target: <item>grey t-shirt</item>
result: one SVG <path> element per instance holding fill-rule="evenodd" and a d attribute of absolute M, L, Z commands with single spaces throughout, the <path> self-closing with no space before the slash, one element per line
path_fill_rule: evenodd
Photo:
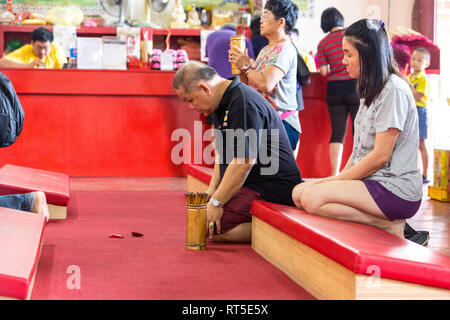
<path fill-rule="evenodd" d="M 273 65 L 284 71 L 284 76 L 278 83 L 273 91 L 270 95 L 274 100 L 279 114 L 288 111 L 297 110 L 296 89 L 297 54 L 295 48 L 291 41 L 287 40 L 271 48 L 267 46 L 263 48 L 257 58 L 253 67 L 254 69 L 259 70 L 263 69 L 266 65 Z M 294 112 L 293 114 L 284 119 L 288 123 L 299 132 L 301 132 L 300 122 L 299 121 L 298 112 Z"/>
<path fill-rule="evenodd" d="M 414 99 L 408 86 L 404 80 L 395 75 L 390 75 L 382 91 L 369 107 L 364 106 L 364 100 L 361 100 L 360 108 L 355 119 L 355 131 L 353 151 L 353 162 L 356 164 L 374 148 L 376 133 L 386 131 L 390 128 L 396 128 L 400 131 L 392 153 L 390 161 L 386 163 L 375 173 L 365 179 L 377 181 L 392 193 L 405 200 L 412 201 L 419 201 L 422 197 L 422 181 L 421 174 L 417 166 L 418 149 L 419 143 L 418 118 Z"/>

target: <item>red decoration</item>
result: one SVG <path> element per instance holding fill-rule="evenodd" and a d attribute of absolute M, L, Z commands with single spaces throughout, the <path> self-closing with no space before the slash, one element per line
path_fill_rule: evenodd
<path fill-rule="evenodd" d="M 119 234 L 110 234 L 109 238 L 124 238 L 123 235 Z"/>
<path fill-rule="evenodd" d="M 7 6 L 7 10 L 11 12 L 13 12 L 13 7 L 12 0 L 7 0 L 6 4 Z"/>
<path fill-rule="evenodd" d="M 433 42 L 423 35 L 419 34 L 407 34 L 403 35 L 397 35 L 393 37 L 391 43 L 394 49 L 399 48 L 406 46 L 409 48 L 411 54 L 417 48 L 424 48 L 428 50 L 430 54 L 430 65 L 427 69 L 427 73 L 439 73 L 440 69 L 440 49 Z M 403 53 L 407 54 L 406 51 Z M 396 61 L 400 64 L 398 60 Z"/>

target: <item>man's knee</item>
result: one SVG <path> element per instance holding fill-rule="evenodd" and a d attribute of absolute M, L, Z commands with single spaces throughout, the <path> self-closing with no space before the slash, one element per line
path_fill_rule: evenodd
<path fill-rule="evenodd" d="M 251 222 L 244 222 L 246 223 L 242 223 L 222 234 L 213 236 L 213 242 L 250 242 L 251 240 Z"/>

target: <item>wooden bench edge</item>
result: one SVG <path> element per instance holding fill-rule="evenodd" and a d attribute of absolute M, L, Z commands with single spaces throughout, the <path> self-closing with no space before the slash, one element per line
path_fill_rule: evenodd
<path fill-rule="evenodd" d="M 409 300 L 416 299 L 450 299 L 450 290 L 401 281 L 377 277 L 375 265 L 374 267 L 375 273 L 371 276 L 356 274 L 322 254 L 296 240 L 257 217 L 252 216 L 252 248 L 267 260 L 282 271 L 294 281 L 318 299 L 333 300 L 350 300 L 359 299 L 363 300 L 376 299 L 405 299 Z"/>

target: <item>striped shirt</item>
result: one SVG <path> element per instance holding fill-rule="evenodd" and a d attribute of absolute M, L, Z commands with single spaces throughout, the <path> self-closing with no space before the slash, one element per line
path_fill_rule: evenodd
<path fill-rule="evenodd" d="M 345 29 L 344 29 L 333 32 L 331 32 L 320 41 L 318 45 L 317 55 L 319 68 L 321 66 L 330 65 L 330 71 L 329 75 L 328 80 L 347 80 L 351 79 L 346 69 L 346 66 L 342 64 L 344 53 L 342 46 L 342 42 L 344 35 Z"/>

